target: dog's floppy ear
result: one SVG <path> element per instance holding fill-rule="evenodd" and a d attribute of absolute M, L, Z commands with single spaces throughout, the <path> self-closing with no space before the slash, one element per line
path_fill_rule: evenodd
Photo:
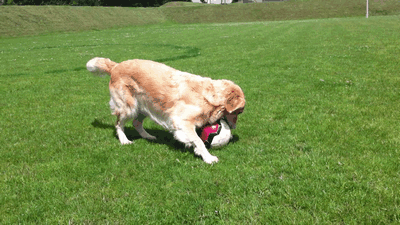
<path fill-rule="evenodd" d="M 223 86 L 223 85 L 222 81 L 214 80 L 208 79 L 210 80 L 207 80 L 203 81 L 202 85 L 203 89 L 203 93 L 202 94 L 205 99 L 213 108 L 213 109 L 209 118 L 208 123 L 212 124 L 219 120 L 219 119 L 223 117 L 226 110 L 225 103 L 225 99 L 221 97 L 221 95 L 220 91 L 222 90 Z"/>
<path fill-rule="evenodd" d="M 202 83 L 203 89 L 203 96 L 207 101 L 210 104 L 215 108 L 211 113 L 209 121 L 212 124 L 221 118 L 227 113 L 231 113 L 240 108 L 244 108 L 245 104 L 244 94 L 243 93 L 239 86 L 238 86 L 231 81 L 225 80 L 209 80 Z"/>
<path fill-rule="evenodd" d="M 244 108 L 245 104 L 244 94 L 243 93 L 239 87 L 235 88 L 229 88 L 229 92 L 226 103 L 226 111 L 230 114 L 238 109 L 243 108 Z"/>

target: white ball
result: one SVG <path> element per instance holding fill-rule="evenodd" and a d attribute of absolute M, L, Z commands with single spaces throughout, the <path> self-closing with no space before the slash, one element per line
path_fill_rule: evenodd
<path fill-rule="evenodd" d="M 207 147 L 215 148 L 217 147 L 221 147 L 227 144 L 228 144 L 232 137 L 231 132 L 231 131 L 227 122 L 222 119 L 215 124 L 207 126 L 202 129 L 201 138 L 205 143 Z"/>

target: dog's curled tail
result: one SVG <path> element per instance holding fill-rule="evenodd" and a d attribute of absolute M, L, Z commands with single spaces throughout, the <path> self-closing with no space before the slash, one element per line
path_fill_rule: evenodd
<path fill-rule="evenodd" d="M 111 70 L 119 63 L 114 62 L 107 58 L 105 58 L 95 57 L 87 62 L 86 66 L 88 71 L 92 72 L 94 75 L 103 76 L 107 74 L 109 75 L 111 74 Z"/>

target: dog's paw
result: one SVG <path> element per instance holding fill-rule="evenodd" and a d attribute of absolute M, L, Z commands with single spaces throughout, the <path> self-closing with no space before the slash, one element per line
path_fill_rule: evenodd
<path fill-rule="evenodd" d="M 210 155 L 207 157 L 203 157 L 203 161 L 209 164 L 217 163 L 219 161 L 217 157 L 215 156 Z"/>
<path fill-rule="evenodd" d="M 132 144 L 133 142 L 126 139 L 127 140 L 122 140 L 120 141 L 121 145 L 123 145 Z"/>

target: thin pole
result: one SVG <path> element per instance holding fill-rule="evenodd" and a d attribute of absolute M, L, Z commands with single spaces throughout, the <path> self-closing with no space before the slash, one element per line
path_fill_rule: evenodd
<path fill-rule="evenodd" d="M 369 6 L 368 0 L 366 0 L 366 18 L 368 18 L 369 12 L 368 14 L 369 9 L 367 8 L 369 8 L 368 4 Z"/>

